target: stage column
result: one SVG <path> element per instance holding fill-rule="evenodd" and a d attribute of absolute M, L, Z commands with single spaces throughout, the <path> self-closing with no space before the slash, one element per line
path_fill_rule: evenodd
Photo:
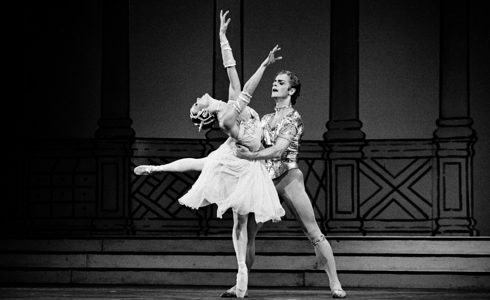
<path fill-rule="evenodd" d="M 129 116 L 130 93 L 129 74 L 129 12 L 130 6 L 128 0 L 120 1 L 105 0 L 101 2 L 102 8 L 102 37 L 101 116 L 98 122 L 99 126 L 96 133 L 95 155 L 97 159 L 97 215 L 94 225 L 96 234 L 128 234 L 130 230 L 129 208 L 130 172 L 129 164 L 131 153 L 131 145 L 135 135 L 131 126 L 132 122 Z"/>
<path fill-rule="evenodd" d="M 475 222 L 473 215 L 472 168 L 473 146 L 476 140 L 476 133 L 471 127 L 473 121 L 470 116 L 469 93 L 468 7 L 468 1 L 460 0 L 441 1 L 440 79 L 439 119 L 437 121 L 437 128 L 434 133 L 434 139 L 436 147 L 437 173 L 437 201 L 434 205 L 434 216 L 436 220 L 435 234 L 453 234 L 476 235 Z"/>
<path fill-rule="evenodd" d="M 365 142 L 365 134 L 361 131 L 362 123 L 359 118 L 359 0 L 331 0 L 331 49 L 330 72 L 330 111 L 329 120 L 326 125 L 327 131 L 324 136 L 328 151 L 326 160 L 327 166 L 327 222 L 323 227 L 328 232 L 362 234 L 362 223 L 359 212 L 359 162 L 362 157 L 362 148 Z"/>

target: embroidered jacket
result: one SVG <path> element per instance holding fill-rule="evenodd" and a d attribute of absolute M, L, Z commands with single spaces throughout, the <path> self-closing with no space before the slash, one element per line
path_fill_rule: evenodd
<path fill-rule="evenodd" d="M 287 149 L 282 154 L 281 158 L 266 160 L 266 167 L 272 179 L 275 179 L 290 169 L 298 168 L 297 163 L 297 157 L 299 152 L 300 142 L 304 129 L 304 125 L 300 114 L 294 109 L 277 123 L 273 129 L 271 126 L 271 121 L 276 113 L 264 115 L 261 121 L 261 125 L 263 129 L 263 137 L 262 142 L 265 148 L 269 147 L 275 144 L 278 137 L 286 139 L 291 142 L 290 143 Z"/>

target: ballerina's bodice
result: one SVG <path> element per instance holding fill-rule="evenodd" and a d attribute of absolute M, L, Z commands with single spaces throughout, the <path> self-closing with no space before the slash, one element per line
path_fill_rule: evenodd
<path fill-rule="evenodd" d="M 262 146 L 261 142 L 262 136 L 262 131 L 259 114 L 253 109 L 249 107 L 245 107 L 245 109 L 241 113 L 237 120 L 239 127 L 239 133 L 237 139 L 233 139 L 236 144 L 242 145 L 246 147 L 251 151 L 258 151 Z"/>

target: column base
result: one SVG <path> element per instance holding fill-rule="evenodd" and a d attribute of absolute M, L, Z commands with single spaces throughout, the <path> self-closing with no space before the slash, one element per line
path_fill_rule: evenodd
<path fill-rule="evenodd" d="M 327 124 L 328 131 L 324 133 L 323 138 L 328 142 L 346 142 L 365 141 L 365 133 L 361 131 L 362 126 L 362 122 L 358 120 L 338 120 L 336 121 L 328 121 Z"/>
<path fill-rule="evenodd" d="M 353 159 L 357 160 L 362 158 L 363 154 L 362 149 L 366 142 L 362 140 L 356 141 L 327 141 L 326 146 L 328 150 L 327 154 L 327 158 L 332 160 L 339 159 Z"/>
<path fill-rule="evenodd" d="M 470 118 L 453 118 L 451 119 L 438 119 L 436 123 L 438 126 L 434 133 L 434 137 L 437 141 L 437 139 L 453 139 L 474 137 L 476 133 L 471 127 L 474 121 Z"/>
<path fill-rule="evenodd" d="M 456 235 L 475 236 L 479 235 L 479 231 L 475 228 L 476 222 L 473 218 L 441 218 L 436 220 L 436 225 L 437 227 L 435 231 L 435 235 Z"/>

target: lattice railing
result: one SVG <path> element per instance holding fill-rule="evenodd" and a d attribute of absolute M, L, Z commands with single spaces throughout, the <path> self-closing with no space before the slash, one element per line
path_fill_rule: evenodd
<path fill-rule="evenodd" d="M 434 229 L 434 182 L 435 178 L 434 173 L 436 161 L 432 144 L 425 141 L 407 143 L 391 143 L 391 147 L 382 152 L 384 145 L 373 143 L 367 145 L 364 150 L 366 157 L 360 162 L 360 216 L 364 223 L 363 230 L 370 232 L 387 232 L 432 233 Z"/>
<path fill-rule="evenodd" d="M 170 233 L 183 234 L 187 233 L 200 234 L 229 234 L 232 223 L 232 217 L 230 211 L 220 219 L 216 218 L 215 205 L 195 210 L 178 205 L 178 201 L 192 185 L 199 175 L 198 171 L 189 173 L 161 173 L 148 176 L 140 176 L 132 175 L 131 206 L 131 216 L 134 228 L 140 234 L 159 232 L 164 231 Z M 172 140 L 163 141 L 151 140 L 139 140 L 133 145 L 134 153 L 132 163 L 133 167 L 142 164 L 158 164 L 167 163 L 176 159 L 187 157 L 203 157 L 220 143 L 203 140 L 194 141 Z M 304 173 L 305 185 L 315 209 L 317 219 L 320 223 L 324 221 L 326 203 L 324 183 L 325 179 L 323 149 L 320 142 L 304 142 L 305 154 L 301 157 L 300 166 Z M 264 227 L 263 233 L 279 234 L 300 233 L 300 228 L 292 214 L 286 206 L 286 215 L 280 223 L 270 224 Z"/>
<path fill-rule="evenodd" d="M 224 214 L 223 219 L 216 218 L 215 206 L 192 210 L 178 204 L 178 200 L 192 185 L 200 173 L 165 173 L 148 176 L 135 176 L 132 171 L 136 165 L 166 163 L 182 157 L 203 157 L 221 144 L 223 140 L 204 139 L 200 140 L 178 139 L 137 139 L 130 145 L 125 141 L 78 140 L 44 141 L 28 147 L 21 169 L 16 169 L 18 175 L 9 179 L 8 195 L 16 199 L 3 206 L 2 223 L 8 234 L 23 235 L 89 235 L 112 234 L 146 235 L 150 234 L 181 235 L 229 234 L 232 224 L 231 213 Z M 299 164 L 304 176 L 307 193 L 312 202 L 316 218 L 323 230 L 329 233 L 364 235 L 378 234 L 427 235 L 452 234 L 476 235 L 475 222 L 472 215 L 472 196 L 471 173 L 473 153 L 465 141 L 453 141 L 454 149 L 445 144 L 442 152 L 434 140 L 386 140 L 382 141 L 366 141 L 361 150 L 363 155 L 354 158 L 336 157 L 329 154 L 323 141 L 303 141 Z M 298 235 L 301 229 L 293 214 L 285 207 L 287 214 L 280 223 L 269 223 L 263 227 L 262 234 L 279 235 Z"/>

